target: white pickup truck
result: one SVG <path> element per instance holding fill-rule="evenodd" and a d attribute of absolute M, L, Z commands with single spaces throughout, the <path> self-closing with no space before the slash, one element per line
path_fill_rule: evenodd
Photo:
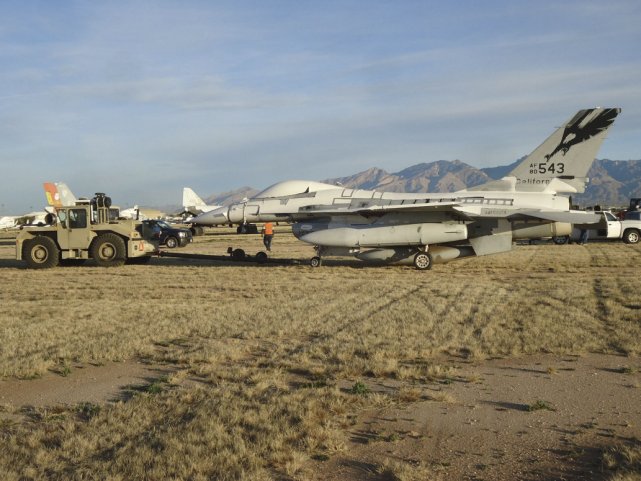
<path fill-rule="evenodd" d="M 631 211 L 626 213 L 624 220 L 620 221 L 615 215 L 608 211 L 594 212 L 602 215 L 600 222 L 596 224 L 574 225 L 570 240 L 579 241 L 582 229 L 588 229 L 588 240 L 599 239 L 622 239 L 625 243 L 632 244 L 638 243 L 641 239 L 641 211 Z"/>

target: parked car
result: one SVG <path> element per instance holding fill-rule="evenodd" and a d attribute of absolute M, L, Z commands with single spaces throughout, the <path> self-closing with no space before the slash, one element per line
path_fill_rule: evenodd
<path fill-rule="evenodd" d="M 163 245 L 169 248 L 184 247 L 193 241 L 193 237 L 191 231 L 185 228 L 180 228 L 173 226 L 162 220 L 144 220 L 142 222 L 145 235 L 158 240 L 159 245 Z"/>
<path fill-rule="evenodd" d="M 620 221 L 610 211 L 599 211 L 594 212 L 601 215 L 601 221 L 597 224 L 575 225 L 570 239 L 575 241 L 579 240 L 581 231 L 584 228 L 588 230 L 588 239 L 621 239 L 626 243 L 631 244 L 635 244 L 639 242 L 641 238 L 641 218 L 638 212 L 628 212 L 624 220 Z"/>

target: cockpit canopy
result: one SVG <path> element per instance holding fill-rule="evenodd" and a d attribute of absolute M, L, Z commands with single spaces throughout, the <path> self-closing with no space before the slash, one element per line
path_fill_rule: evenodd
<path fill-rule="evenodd" d="M 290 180 L 277 183 L 269 187 L 257 194 L 254 198 L 269 198 L 290 196 L 312 192 L 331 189 L 337 189 L 337 186 L 313 181 L 299 180 Z"/>

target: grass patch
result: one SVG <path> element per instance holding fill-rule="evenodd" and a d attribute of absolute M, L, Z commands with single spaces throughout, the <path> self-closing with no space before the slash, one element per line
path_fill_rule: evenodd
<path fill-rule="evenodd" d="M 609 481 L 636 481 L 641 479 L 641 441 L 638 439 L 633 439 L 625 444 L 619 444 L 608 447 L 602 451 L 601 458 L 601 462 L 604 470 L 612 472 Z"/>
<path fill-rule="evenodd" d="M 168 376 L 161 376 L 160 378 L 156 379 L 151 383 L 144 388 L 145 392 L 153 395 L 160 394 L 167 385 L 169 381 L 168 380 Z"/>
<path fill-rule="evenodd" d="M 356 381 L 353 385 L 350 390 L 350 393 L 357 395 L 363 396 L 368 394 L 370 393 L 370 389 L 369 388 L 366 384 L 361 381 Z"/>
<path fill-rule="evenodd" d="M 531 412 L 543 410 L 552 411 L 556 411 L 556 408 L 550 403 L 544 400 L 538 400 L 532 403 L 533 404 L 528 405 L 527 410 Z"/>

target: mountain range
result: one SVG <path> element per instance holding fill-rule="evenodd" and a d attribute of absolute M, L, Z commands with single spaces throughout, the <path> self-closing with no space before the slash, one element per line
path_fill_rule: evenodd
<path fill-rule="evenodd" d="M 341 185 L 345 187 L 393 192 L 451 192 L 482 184 L 491 180 L 500 179 L 509 173 L 522 159 L 518 159 L 511 165 L 478 169 L 459 160 L 448 161 L 444 160 L 413 165 L 395 173 L 391 173 L 376 167 L 345 177 L 326 179 L 321 182 Z M 596 159 L 588 174 L 590 181 L 584 194 L 573 195 L 573 203 L 584 207 L 593 205 L 612 206 L 627 206 L 629 197 L 641 197 L 641 160 L 622 161 L 618 160 Z M 250 187 L 243 187 L 236 190 L 212 195 L 205 200 L 209 203 L 226 205 L 241 200 L 244 196 L 249 198 L 260 191 Z"/>

